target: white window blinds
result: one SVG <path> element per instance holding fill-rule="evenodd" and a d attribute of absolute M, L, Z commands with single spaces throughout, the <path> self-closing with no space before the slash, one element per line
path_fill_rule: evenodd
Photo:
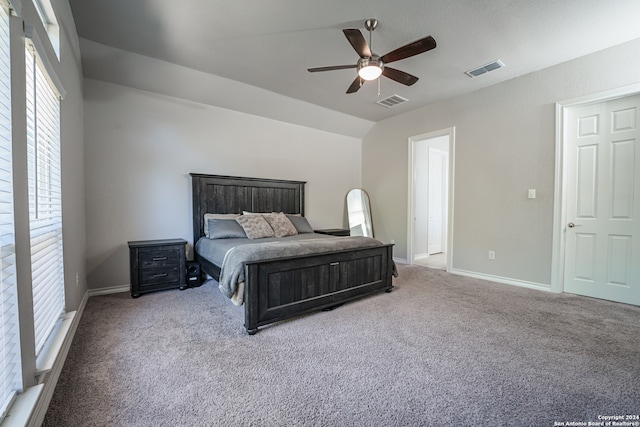
<path fill-rule="evenodd" d="M 27 145 L 31 254 L 36 355 L 38 355 L 64 310 L 64 285 L 63 262 L 60 146 L 60 102 L 47 77 L 32 45 L 26 48 L 27 114 Z"/>
<path fill-rule="evenodd" d="M 11 93 L 9 18 L 7 11 L 0 4 L 0 264 L 0 296 L 2 329 L 0 333 L 1 344 L 0 377 L 0 420 L 4 417 L 16 393 L 22 388 L 21 380 L 20 349 L 18 325 L 16 273 L 15 268 L 15 254 L 13 200 L 12 167 Z"/>

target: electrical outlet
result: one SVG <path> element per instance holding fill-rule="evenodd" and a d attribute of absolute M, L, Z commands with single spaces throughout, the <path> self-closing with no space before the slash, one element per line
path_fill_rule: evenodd
<path fill-rule="evenodd" d="M 79 285 L 79 272 L 76 272 L 76 287 L 80 286 Z"/>
<path fill-rule="evenodd" d="M 491 260 L 495 260 L 495 251 L 489 251 L 488 254 L 488 259 Z"/>
<path fill-rule="evenodd" d="M 390 243 L 393 244 L 395 244 L 395 240 L 393 239 L 391 239 Z"/>

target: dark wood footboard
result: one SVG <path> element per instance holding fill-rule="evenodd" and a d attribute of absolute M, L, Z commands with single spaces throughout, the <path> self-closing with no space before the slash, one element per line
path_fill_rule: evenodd
<path fill-rule="evenodd" d="M 392 288 L 392 275 L 393 271 L 392 244 L 384 246 L 262 261 L 250 262 L 245 263 L 245 328 L 249 334 L 255 334 L 259 327 L 306 313 L 338 305 L 348 301 L 385 290 L 389 292 Z"/>

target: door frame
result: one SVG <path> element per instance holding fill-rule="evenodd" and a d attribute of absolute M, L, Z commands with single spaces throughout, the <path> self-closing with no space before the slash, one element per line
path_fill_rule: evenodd
<path fill-rule="evenodd" d="M 564 291 L 565 243 L 566 235 L 565 231 L 566 217 L 566 197 L 567 177 L 566 152 L 568 148 L 566 140 L 566 127 L 568 110 L 585 105 L 604 102 L 623 97 L 640 94 L 640 83 L 605 91 L 556 103 L 555 108 L 556 117 L 555 170 L 553 230 L 552 255 L 551 278 L 551 291 L 559 293 Z"/>
<path fill-rule="evenodd" d="M 414 223 L 413 219 L 415 215 L 415 185 L 414 181 L 415 161 L 415 148 L 416 144 L 427 139 L 431 139 L 444 136 L 448 136 L 449 141 L 448 164 L 447 227 L 447 239 L 446 244 L 447 264 L 446 271 L 450 271 L 452 263 L 453 253 L 453 228 L 454 208 L 455 144 L 455 126 L 453 127 L 414 136 L 408 138 L 408 189 L 407 244 L 407 264 L 414 264 Z"/>

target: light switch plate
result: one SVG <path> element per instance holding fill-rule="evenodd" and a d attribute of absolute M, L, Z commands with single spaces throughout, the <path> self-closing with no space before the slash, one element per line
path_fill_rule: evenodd
<path fill-rule="evenodd" d="M 528 198 L 531 199 L 535 199 L 536 197 L 536 189 L 529 189 L 528 192 Z"/>

